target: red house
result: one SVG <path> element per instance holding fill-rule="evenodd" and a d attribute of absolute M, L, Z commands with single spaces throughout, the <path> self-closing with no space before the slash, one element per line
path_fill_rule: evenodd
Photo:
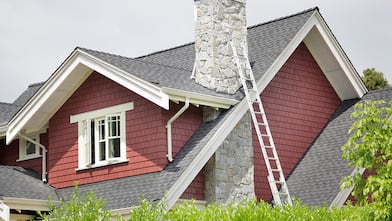
<path fill-rule="evenodd" d="M 27 220 L 34 217 L 35 211 L 48 210 L 48 195 L 54 200 L 71 195 L 76 181 L 81 192 L 91 190 L 108 203 L 106 207 L 116 213 L 127 215 L 132 205 L 137 205 L 141 195 L 152 202 L 164 199 L 169 207 L 183 200 L 196 199 L 200 204 L 254 198 L 271 201 L 271 191 L 267 181 L 266 169 L 251 121 L 245 97 L 238 81 L 238 75 L 231 66 L 233 62 L 228 39 L 238 39 L 249 46 L 238 50 L 250 61 L 291 195 L 301 199 L 305 203 L 315 205 L 343 205 L 351 190 L 340 192 L 339 180 L 353 171 L 341 159 L 340 147 L 347 141 L 347 132 L 352 122 L 349 118 L 353 105 L 363 99 L 389 99 L 392 92 L 388 90 L 368 93 L 355 69 L 316 8 L 251 27 L 246 30 L 244 3 L 236 1 L 208 17 L 205 12 L 208 4 L 197 0 L 196 42 L 161 51 L 137 58 L 130 58 L 77 47 L 52 75 L 45 82 L 32 85 L 12 104 L 0 102 L 0 220 Z M 208 20 L 221 22 L 214 36 Z"/>

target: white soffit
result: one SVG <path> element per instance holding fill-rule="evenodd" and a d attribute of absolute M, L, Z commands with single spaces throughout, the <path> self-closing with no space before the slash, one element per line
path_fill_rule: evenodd
<path fill-rule="evenodd" d="M 340 98 L 342 100 L 357 98 L 361 98 L 367 91 L 360 77 L 335 38 L 326 24 L 318 13 L 312 18 L 316 21 L 314 26 L 307 35 L 304 40 L 304 42 L 325 75 Z"/>

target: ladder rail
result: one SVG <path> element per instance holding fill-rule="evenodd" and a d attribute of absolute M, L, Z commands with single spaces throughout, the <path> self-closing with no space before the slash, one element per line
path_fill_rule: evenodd
<path fill-rule="evenodd" d="M 275 204 L 280 205 L 284 204 L 281 199 L 280 195 L 285 195 L 286 203 L 292 205 L 291 197 L 290 196 L 285 179 L 276 148 L 272 136 L 266 116 L 262 103 L 255 79 L 248 59 L 245 63 L 245 70 L 248 69 L 249 71 L 249 78 L 245 77 L 244 69 L 241 65 L 236 49 L 232 40 L 230 43 L 232 47 L 236 65 L 239 71 L 240 79 L 243 86 L 244 91 L 250 111 L 253 124 L 256 132 L 268 173 L 268 181 L 271 189 Z M 265 145 L 263 137 L 267 137 L 268 139 L 269 146 Z M 274 174 L 279 173 L 279 180 L 276 182 Z M 257 118 L 256 113 L 261 116 L 262 122 L 260 123 Z M 266 149 L 271 149 L 272 153 L 272 157 L 270 157 Z M 251 82 L 252 87 L 250 90 L 247 84 L 247 80 Z M 258 112 L 255 112 L 254 107 L 255 102 L 258 106 Z M 272 168 L 270 161 L 274 161 L 276 168 Z M 265 134 L 262 133 L 260 127 L 263 126 L 265 130 Z M 280 186 L 281 192 L 279 192 L 277 184 L 281 185 Z M 254 96 L 250 95 L 250 91 L 254 92 Z"/>

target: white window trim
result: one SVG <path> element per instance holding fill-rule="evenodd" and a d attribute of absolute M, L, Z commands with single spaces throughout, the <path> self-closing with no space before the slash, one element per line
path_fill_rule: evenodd
<path fill-rule="evenodd" d="M 26 155 L 26 144 L 27 140 L 22 138 L 19 138 L 19 158 L 15 161 L 19 162 L 22 161 L 29 160 L 41 157 L 43 156 L 40 153 L 40 148 L 39 146 L 35 144 L 35 154 L 32 154 Z M 29 135 L 28 137 L 35 140 L 36 142 L 40 143 L 40 135 L 38 134 L 34 134 L 36 135 Z"/>
<path fill-rule="evenodd" d="M 78 166 L 77 171 L 82 170 L 115 164 L 119 163 L 128 162 L 126 158 L 126 116 L 125 112 L 134 109 L 133 101 L 128 103 L 126 103 L 106 108 L 99 109 L 70 116 L 70 123 L 78 123 Z M 97 158 L 92 166 L 90 163 L 90 151 L 89 147 L 85 147 L 88 145 L 85 135 L 88 134 L 86 128 L 92 120 L 114 114 L 120 114 L 120 132 L 121 136 L 120 141 L 120 157 L 116 158 L 109 159 L 104 161 L 97 161 Z M 80 148 L 79 144 L 83 144 L 83 148 Z"/>

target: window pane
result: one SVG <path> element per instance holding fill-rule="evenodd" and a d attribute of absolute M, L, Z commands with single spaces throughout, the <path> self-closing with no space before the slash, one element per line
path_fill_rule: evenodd
<path fill-rule="evenodd" d="M 98 123 L 99 136 L 99 140 L 101 140 L 105 139 L 105 120 L 99 120 Z"/>
<path fill-rule="evenodd" d="M 120 157 L 120 138 L 113 138 L 115 139 L 110 139 L 109 142 L 109 157 L 111 158 L 116 157 Z"/>
<path fill-rule="evenodd" d="M 113 137 L 121 135 L 119 133 L 120 116 L 111 116 L 109 117 L 108 118 L 109 135 L 109 137 Z"/>
<path fill-rule="evenodd" d="M 35 144 L 32 143 L 28 141 L 26 141 L 26 155 L 29 155 L 36 154 L 36 149 Z"/>
<path fill-rule="evenodd" d="M 99 159 L 100 161 L 105 160 L 106 160 L 106 153 L 105 142 L 99 142 L 99 150 L 100 154 Z"/>

